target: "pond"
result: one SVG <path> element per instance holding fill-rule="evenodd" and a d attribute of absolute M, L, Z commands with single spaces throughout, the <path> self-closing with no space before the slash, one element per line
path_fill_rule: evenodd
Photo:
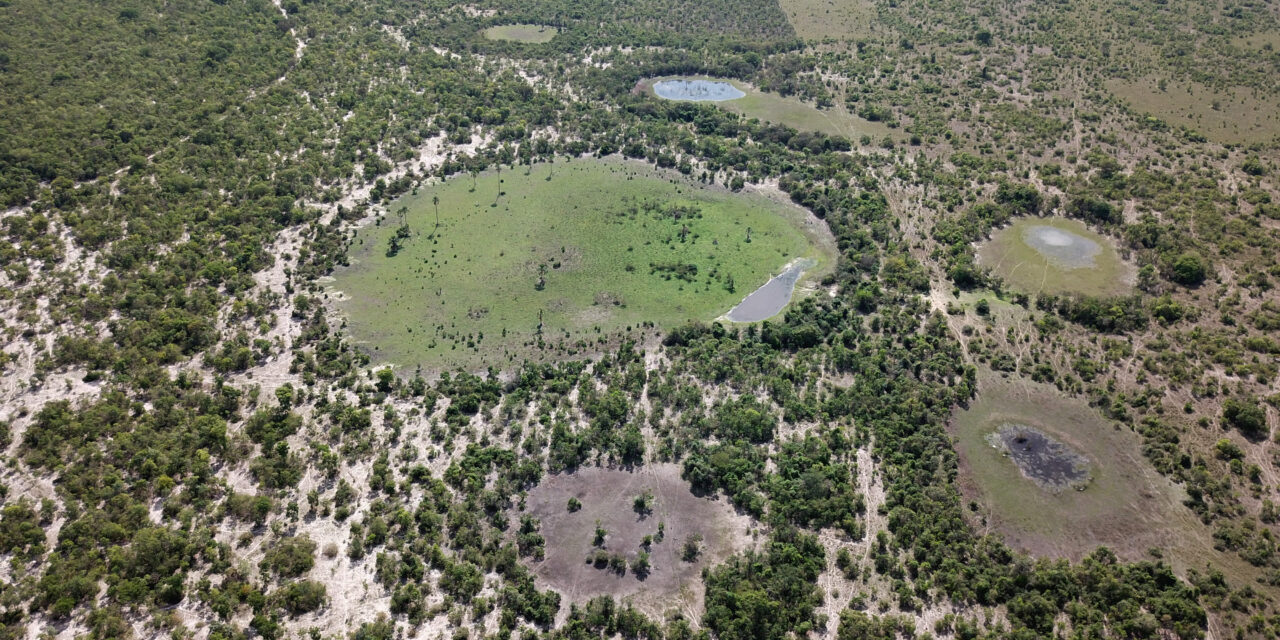
<path fill-rule="evenodd" d="M 1067 230 L 1047 225 L 1030 225 L 1023 230 L 1022 238 L 1025 243 L 1061 269 L 1091 268 L 1095 266 L 1095 259 L 1103 247 L 1096 242 Z"/>
<path fill-rule="evenodd" d="M 653 84 L 653 90 L 656 95 L 667 100 L 700 102 L 705 101 L 713 101 L 718 102 L 738 99 L 747 96 L 744 92 L 728 82 L 699 79 L 672 79 L 659 81 Z"/>
<path fill-rule="evenodd" d="M 726 317 L 733 322 L 757 322 L 770 318 L 782 311 L 790 301 L 796 284 L 804 271 L 816 265 L 814 260 L 805 259 L 794 261 L 782 272 L 754 291 L 728 313 Z"/>

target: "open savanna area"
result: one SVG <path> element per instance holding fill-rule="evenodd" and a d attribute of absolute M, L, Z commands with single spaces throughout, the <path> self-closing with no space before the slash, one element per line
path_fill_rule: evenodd
<path fill-rule="evenodd" d="M 781 0 L 780 4 L 788 19 L 799 36 L 808 40 L 819 41 L 851 42 L 871 34 L 876 31 L 877 10 L 874 2 L 867 0 Z"/>
<path fill-rule="evenodd" d="M 1248 87 L 1232 87 L 1217 89 L 1197 82 L 1163 81 L 1149 77 L 1136 80 L 1113 79 L 1106 82 L 1106 87 L 1138 113 L 1151 115 L 1172 125 L 1192 130 L 1212 140 L 1226 144 L 1242 144 L 1275 140 L 1280 134 L 1280 96 L 1266 94 Z"/>
<path fill-rule="evenodd" d="M 832 261 L 818 225 L 806 224 L 805 211 L 762 195 L 732 192 L 634 161 L 579 159 L 566 163 L 542 164 L 455 178 L 438 185 L 426 186 L 390 206 L 393 213 L 356 236 L 351 267 L 337 273 L 334 288 L 343 294 L 342 308 L 353 336 L 379 361 L 411 366 L 484 368 L 489 365 L 509 367 L 527 358 L 592 353 L 601 340 L 646 326 L 670 327 L 690 320 L 710 321 L 724 313 L 794 258 L 812 258 L 826 266 Z"/>

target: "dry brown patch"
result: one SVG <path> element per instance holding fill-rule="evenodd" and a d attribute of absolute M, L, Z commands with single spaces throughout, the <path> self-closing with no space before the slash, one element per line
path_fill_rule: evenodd
<path fill-rule="evenodd" d="M 751 517 L 737 514 L 725 498 L 697 497 L 680 477 L 680 467 L 675 464 L 654 464 L 632 471 L 591 467 L 573 473 L 550 476 L 527 495 L 525 512 L 541 520 L 541 533 L 546 540 L 544 560 L 530 563 L 541 588 L 552 588 L 572 603 L 581 603 L 600 595 L 609 595 L 631 603 L 649 615 L 661 615 L 675 609 L 694 621 L 701 618 L 704 591 L 700 572 L 705 569 L 750 546 Z M 641 579 L 628 568 L 624 575 L 585 561 L 599 549 L 593 545 L 597 523 L 608 532 L 602 550 L 632 559 L 642 550 L 642 538 L 649 534 L 656 538 L 650 549 L 651 572 Z M 702 536 L 701 552 L 695 563 L 681 560 L 681 547 L 692 534 Z M 652 512 L 642 516 L 633 509 L 633 499 L 647 490 L 653 493 Z M 581 501 L 582 509 L 571 513 L 566 506 L 571 497 Z M 664 540 L 655 542 L 660 523 L 664 526 Z"/>

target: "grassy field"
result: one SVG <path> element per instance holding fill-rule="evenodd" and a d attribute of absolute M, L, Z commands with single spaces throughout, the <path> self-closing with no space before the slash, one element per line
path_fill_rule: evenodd
<path fill-rule="evenodd" d="M 1127 293 L 1132 287 L 1133 267 L 1123 262 L 1108 239 L 1091 231 L 1080 221 L 1058 218 L 1022 218 L 995 232 L 990 239 L 979 247 L 978 252 L 980 263 L 991 268 L 1012 287 L 1028 293 L 1079 293 L 1091 295 L 1117 295 Z M 1065 269 L 1058 266 L 1024 241 L 1023 234 L 1025 228 L 1036 225 L 1046 225 L 1088 238 L 1102 247 L 1093 267 Z"/>
<path fill-rule="evenodd" d="M 796 129 L 842 136 L 856 142 L 865 134 L 877 142 L 886 136 L 898 138 L 888 126 L 877 122 L 871 122 L 849 113 L 841 106 L 823 110 L 798 99 L 761 91 L 753 86 L 739 81 L 697 76 L 682 77 L 682 79 L 707 79 L 730 83 L 747 94 L 743 98 L 711 103 L 729 111 L 768 122 L 790 126 Z M 652 88 L 653 83 L 670 78 L 656 78 L 645 82 L 645 90 L 654 96 Z"/>
<path fill-rule="evenodd" d="M 1240 36 L 1232 40 L 1232 45 L 1248 50 L 1249 55 L 1266 55 L 1271 53 L 1280 48 L 1280 33 L 1272 32 L 1258 33 L 1244 36 Z"/>
<path fill-rule="evenodd" d="M 834 40 L 838 41 L 853 40 L 870 35 L 875 31 L 876 10 L 874 2 L 867 0 L 780 0 L 780 4 L 797 34 L 804 39 L 814 41 Z"/>
<path fill-rule="evenodd" d="M 689 320 L 710 321 L 724 313 L 794 257 L 812 257 L 820 262 L 809 277 L 819 276 L 833 264 L 829 246 L 801 208 L 760 195 L 733 194 L 639 162 L 585 159 L 559 163 L 454 178 L 393 203 L 385 220 L 360 232 L 351 251 L 353 265 L 334 275 L 352 336 L 378 361 L 435 368 L 507 368 L 524 360 L 577 356 L 596 351 L 621 332 L 638 330 L 644 322 L 667 328 Z M 402 207 L 409 232 L 398 255 L 387 256 L 389 243 L 401 225 Z M 435 227 L 434 197 L 439 199 L 439 228 Z"/>
<path fill-rule="evenodd" d="M 491 27 L 484 31 L 484 36 L 491 40 L 513 41 L 527 43 L 545 43 L 551 41 L 558 33 L 556 28 L 552 26 L 532 24 L 517 24 L 513 25 L 503 25 Z"/>
<path fill-rule="evenodd" d="M 1175 551 L 1175 565 L 1202 567 L 1204 554 L 1213 553 L 1209 537 L 1192 512 L 1181 504 L 1182 491 L 1150 467 L 1142 455 L 1140 437 L 1128 428 L 1108 421 L 1083 402 L 1062 396 L 1054 387 L 1014 377 L 1005 378 L 984 368 L 980 370 L 978 399 L 967 409 L 956 414 L 950 426 L 961 461 L 961 484 L 966 500 L 979 504 L 978 517 L 1014 546 L 1044 556 L 1078 558 L 1100 545 L 1108 546 L 1127 559 L 1140 559 L 1150 547 Z M 1011 461 L 984 438 L 1005 423 L 1025 424 L 1046 433 L 1088 458 L 1093 481 L 1082 491 L 1047 492 L 1022 474 Z"/>
<path fill-rule="evenodd" d="M 1126 102 L 1137 112 L 1149 114 L 1175 126 L 1184 126 L 1200 133 L 1210 140 L 1226 144 L 1273 140 L 1280 135 L 1280 101 L 1253 93 L 1251 89 L 1240 87 L 1225 91 L 1218 91 L 1199 83 L 1167 82 L 1163 91 L 1155 79 L 1146 78 L 1137 81 L 1109 80 L 1104 83 L 1107 89 Z M 1245 43 L 1265 43 L 1264 36 L 1255 36 L 1250 40 L 1241 41 Z"/>

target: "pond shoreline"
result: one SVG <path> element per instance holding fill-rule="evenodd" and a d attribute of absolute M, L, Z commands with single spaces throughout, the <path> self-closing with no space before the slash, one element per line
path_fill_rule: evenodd
<path fill-rule="evenodd" d="M 806 258 L 798 258 L 787 263 L 779 274 L 773 276 L 764 284 L 749 294 L 722 317 L 730 322 L 743 323 L 759 322 L 775 316 L 786 308 L 794 297 L 795 289 L 804 272 L 816 266 L 818 261 Z"/>

